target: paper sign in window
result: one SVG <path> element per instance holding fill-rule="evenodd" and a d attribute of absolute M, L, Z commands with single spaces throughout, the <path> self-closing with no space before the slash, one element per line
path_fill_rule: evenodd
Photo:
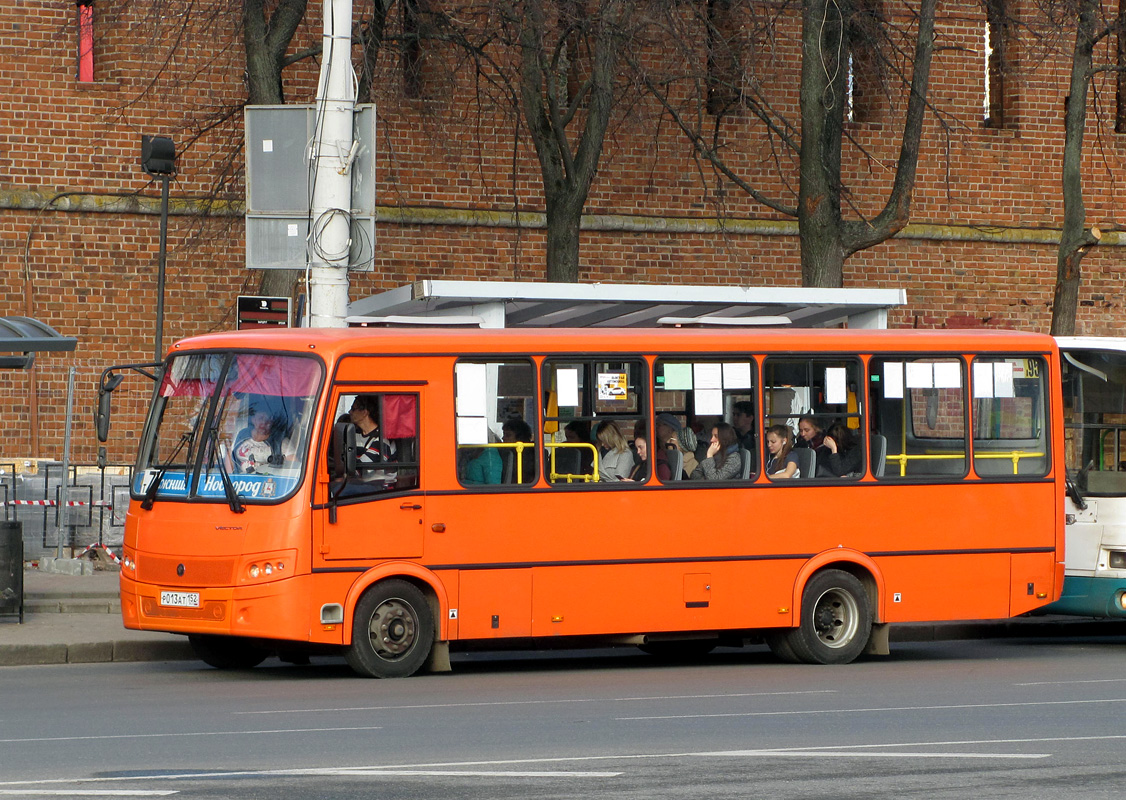
<path fill-rule="evenodd" d="M 707 389 L 723 389 L 723 378 L 722 365 L 718 363 L 696 363 L 694 366 L 694 385 L 696 390 Z"/>
<path fill-rule="evenodd" d="M 1015 397 L 1013 375 L 1013 364 L 1010 362 L 996 362 L 993 364 L 994 370 L 994 396 L 998 398 L 1010 398 Z"/>
<path fill-rule="evenodd" d="M 723 380 L 723 388 L 728 390 L 745 389 L 749 389 L 752 387 L 751 380 L 751 365 L 747 362 L 735 362 L 722 364 Z"/>
<path fill-rule="evenodd" d="M 825 403 L 830 404 L 845 404 L 847 400 L 847 368 L 827 367 L 825 371 Z"/>
<path fill-rule="evenodd" d="M 597 373 L 598 400 L 623 401 L 627 396 L 627 374 L 623 372 L 613 372 L 609 373 Z"/>
<path fill-rule="evenodd" d="M 952 389 L 961 388 L 961 365 L 956 362 L 938 362 L 933 364 L 934 372 L 934 388 L 950 388 Z"/>
<path fill-rule="evenodd" d="M 456 408 L 458 417 L 484 417 L 486 413 L 486 364 L 475 364 L 461 363 L 456 365 Z"/>
<path fill-rule="evenodd" d="M 976 399 L 991 398 L 994 396 L 993 391 L 993 363 L 987 362 L 975 361 L 973 365 L 973 397 Z"/>
<path fill-rule="evenodd" d="M 904 396 L 904 385 L 903 362 L 885 362 L 883 366 L 884 396 L 887 399 L 902 399 Z"/>
<path fill-rule="evenodd" d="M 933 364 L 930 362 L 907 362 L 905 375 L 906 379 L 906 387 L 912 389 L 919 389 L 934 388 L 934 383 Z"/>
<path fill-rule="evenodd" d="M 693 389 L 692 372 L 692 365 L 687 363 L 664 363 L 664 382 L 663 389 L 671 391 L 687 391 Z"/>
<path fill-rule="evenodd" d="M 694 410 L 697 415 L 714 415 L 718 416 L 723 415 L 724 411 L 723 406 L 723 393 L 721 389 L 697 389 L 694 393 Z"/>
<path fill-rule="evenodd" d="M 556 387 L 558 395 L 558 407 L 576 407 L 580 405 L 578 383 L 579 373 L 577 369 L 558 369 L 556 373 Z"/>
<path fill-rule="evenodd" d="M 488 427 L 485 417 L 466 417 L 458 416 L 457 421 L 457 440 L 459 445 L 482 444 L 488 444 Z"/>

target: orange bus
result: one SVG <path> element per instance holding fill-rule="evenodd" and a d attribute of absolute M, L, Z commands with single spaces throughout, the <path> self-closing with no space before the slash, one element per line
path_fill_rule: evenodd
<path fill-rule="evenodd" d="M 339 651 L 362 676 L 389 677 L 449 668 L 450 643 L 632 643 L 657 653 L 765 641 L 785 661 L 848 663 L 864 652 L 886 653 L 890 623 L 1010 617 L 1057 600 L 1063 577 L 1064 482 L 1059 351 L 1049 336 L 995 331 L 507 329 L 488 330 L 301 329 L 205 335 L 176 343 L 161 370 L 139 447 L 125 534 L 120 596 L 125 627 L 186 634 L 201 659 L 217 668 L 253 667 L 271 653 Z M 108 427 L 108 392 L 121 381 L 115 366 L 103 373 L 100 437 Z"/>

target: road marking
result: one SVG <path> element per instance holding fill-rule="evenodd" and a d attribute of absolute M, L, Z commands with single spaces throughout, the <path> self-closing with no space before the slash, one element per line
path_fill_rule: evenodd
<path fill-rule="evenodd" d="M 166 796 L 178 794 L 179 790 L 133 790 L 111 789 L 46 789 L 36 790 L 21 789 L 17 790 L 0 790 L 0 795 L 39 796 L 95 796 L 108 797 L 135 796 L 139 797 L 160 796 Z"/>
<path fill-rule="evenodd" d="M 180 732 L 91 735 L 56 737 L 36 737 L 0 739 L 0 743 L 22 743 L 135 739 L 217 736 L 241 736 L 279 734 L 306 733 L 380 730 L 383 726 L 361 726 L 355 727 L 310 728 L 260 730 Z"/>
<path fill-rule="evenodd" d="M 484 770 L 390 769 L 373 767 L 369 768 L 345 768 L 319 771 L 313 774 L 320 776 L 406 776 L 445 777 L 449 776 L 464 777 L 544 778 L 595 778 L 620 776 L 622 772 L 589 771 L 585 772 L 571 771 L 526 771 Z"/>
<path fill-rule="evenodd" d="M 1106 698 L 1102 699 L 1058 701 L 1037 701 L 1006 703 L 956 704 L 946 705 L 854 708 L 797 710 L 773 711 L 731 712 L 714 714 L 662 715 L 614 718 L 617 721 L 631 721 L 741 717 L 787 716 L 897 712 L 931 710 L 952 710 L 1047 706 L 1058 705 L 1108 704 L 1126 702 L 1126 698 Z"/>
<path fill-rule="evenodd" d="M 930 758 L 953 759 L 1035 759 L 1048 758 L 1051 754 L 1043 753 L 1029 754 L 995 753 L 941 752 L 840 752 L 833 750 L 806 749 L 808 750 L 756 750 L 717 752 L 697 755 L 711 757 L 769 757 L 828 758 L 904 758 L 911 759 Z"/>
<path fill-rule="evenodd" d="M 1126 682 L 1126 678 L 1119 678 L 1117 679 L 1099 679 L 1083 680 L 1061 681 L 1047 681 L 1037 682 L 1017 683 L 1011 684 L 1014 686 L 1032 686 L 1055 685 L 1090 684 L 1105 683 Z"/>
<path fill-rule="evenodd" d="M 582 698 L 547 700 L 505 701 L 490 701 L 459 703 L 440 703 L 405 705 L 375 706 L 329 708 L 232 711 L 236 715 L 290 714 L 301 713 L 340 713 L 345 712 L 432 709 L 557 704 L 662 701 L 693 699 L 725 699 L 734 698 L 834 694 L 837 690 L 807 690 L 800 691 L 691 695 L 627 697 L 607 698 Z"/>

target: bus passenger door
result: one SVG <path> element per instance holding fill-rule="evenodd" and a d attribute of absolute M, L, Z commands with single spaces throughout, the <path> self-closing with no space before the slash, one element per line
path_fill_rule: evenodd
<path fill-rule="evenodd" d="M 422 557 L 426 512 L 420 477 L 419 420 L 424 387 L 419 383 L 399 386 L 383 383 L 369 390 L 341 386 L 334 398 L 333 412 L 324 435 L 326 445 L 318 469 L 314 539 L 314 558 L 330 562 L 345 560 L 375 560 Z M 344 483 L 329 480 L 328 468 L 331 444 L 331 425 L 346 417 L 356 424 L 359 470 Z"/>

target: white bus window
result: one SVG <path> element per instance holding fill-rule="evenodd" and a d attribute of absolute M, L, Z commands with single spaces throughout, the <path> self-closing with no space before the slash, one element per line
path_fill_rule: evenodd
<path fill-rule="evenodd" d="M 978 357 L 973 360 L 973 381 L 974 469 L 981 477 L 1044 476 L 1049 469 L 1045 397 L 1046 363 L 1040 358 L 1014 357 L 1008 358 Z"/>

